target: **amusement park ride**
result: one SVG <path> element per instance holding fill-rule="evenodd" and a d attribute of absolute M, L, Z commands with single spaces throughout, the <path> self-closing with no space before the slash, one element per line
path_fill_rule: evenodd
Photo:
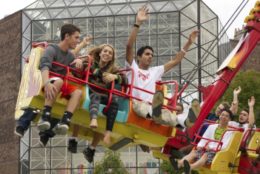
<path fill-rule="evenodd" d="M 89 86 L 93 85 L 88 80 L 90 72 L 89 69 L 90 63 L 84 72 L 80 72 L 74 69 L 56 63 L 52 66 L 61 66 L 68 71 L 65 76 L 54 74 L 62 77 L 65 83 L 72 83 L 80 86 L 84 92 L 84 96 L 79 107 L 71 120 L 69 133 L 77 137 L 90 140 L 95 131 L 102 133 L 105 129 L 105 124 L 106 120 L 102 114 L 102 110 L 108 108 L 112 99 L 112 95 L 120 95 L 119 108 L 112 134 L 112 141 L 109 148 L 116 150 L 122 147 L 141 144 L 151 147 L 151 149 L 156 149 L 164 147 L 162 152 L 154 150 L 154 156 L 163 159 L 168 159 L 172 153 L 172 149 L 178 150 L 188 144 L 205 120 L 214 105 L 223 94 L 238 71 L 257 44 L 260 39 L 260 1 L 257 1 L 255 6 L 245 20 L 246 25 L 244 34 L 235 48 L 226 59 L 217 71 L 218 76 L 211 85 L 204 87 L 203 94 L 203 102 L 201 106 L 201 111 L 195 124 L 190 128 L 183 131 L 173 127 L 158 124 L 153 121 L 138 116 L 132 109 L 132 97 L 131 93 L 134 88 L 150 93 L 131 85 L 126 86 L 119 90 L 112 84 L 111 90 L 102 89 L 109 94 L 110 101 L 107 106 L 102 105 L 98 119 L 99 127 L 93 130 L 89 126 L 89 111 L 88 106 L 90 101 L 89 96 Z M 255 174 L 260 173 L 260 129 L 254 128 L 248 130 L 244 133 L 240 130 L 235 130 L 230 144 L 225 150 L 217 152 L 210 166 L 206 166 L 200 169 L 200 173 L 214 173 L 218 174 L 237 173 L 246 174 L 250 173 Z M 47 44 L 45 43 L 38 43 L 33 45 L 30 56 L 24 67 L 19 93 L 17 101 L 15 117 L 19 119 L 25 108 L 36 108 L 42 111 L 44 100 L 42 89 L 41 73 L 38 67 L 41 56 Z M 180 93 L 184 90 L 179 90 L 177 82 L 173 81 L 168 81 L 164 82 L 158 82 L 157 86 L 173 85 L 175 89 L 171 98 L 165 98 L 165 106 L 173 112 Z M 66 105 L 66 100 L 59 97 L 53 107 L 52 116 L 56 118 L 61 118 Z M 84 74 L 84 79 L 74 77 L 71 72 Z M 130 68 L 122 71 L 131 71 Z M 37 122 L 39 118 L 34 121 Z"/>

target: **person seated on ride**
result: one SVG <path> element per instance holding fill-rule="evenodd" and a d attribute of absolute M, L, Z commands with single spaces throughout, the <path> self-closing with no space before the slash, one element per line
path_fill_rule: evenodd
<path fill-rule="evenodd" d="M 237 114 L 238 108 L 238 104 L 239 100 L 238 99 L 238 95 L 239 95 L 241 91 L 241 87 L 239 86 L 233 90 L 233 100 L 231 106 L 230 106 L 228 102 L 223 102 L 219 104 L 214 113 L 209 113 L 206 119 L 212 121 L 217 121 L 219 119 L 219 115 L 220 115 L 222 110 L 225 109 L 230 109 L 234 115 Z"/>
<path fill-rule="evenodd" d="M 135 60 L 133 56 L 134 54 L 134 43 L 136 40 L 139 29 L 142 23 L 148 19 L 148 12 L 149 10 L 145 5 L 138 10 L 136 17 L 136 21 L 133 27 L 127 43 L 126 50 L 126 67 L 133 69 L 134 73 L 127 73 L 128 81 L 131 82 L 132 75 L 134 75 L 134 81 L 132 85 L 139 88 L 150 92 L 155 93 L 156 81 L 161 80 L 162 76 L 178 64 L 179 64 L 184 57 L 185 53 L 196 39 L 199 31 L 194 31 L 190 34 L 187 42 L 184 46 L 182 50 L 177 53 L 175 57 L 171 58 L 171 60 L 165 64 L 160 66 L 150 67 L 152 63 L 153 56 L 154 52 L 152 47 L 148 46 L 144 46 L 138 49 L 137 54 L 137 59 Z M 153 98 L 153 94 L 148 93 L 134 88 L 132 92 L 133 99 L 137 98 L 142 101 L 137 100 L 133 100 L 133 109 L 137 115 L 146 118 L 152 117 L 152 106 L 147 103 L 152 103 Z"/>
<path fill-rule="evenodd" d="M 104 88 L 109 89 L 112 82 L 122 85 L 127 85 L 127 79 L 125 75 L 119 72 L 119 68 L 115 64 L 116 59 L 115 56 L 115 50 L 111 45 L 107 44 L 103 44 L 93 49 L 89 53 L 92 58 L 93 56 L 93 64 L 91 67 L 91 71 L 92 73 L 89 79 L 90 83 L 91 83 Z M 107 116 L 106 131 L 103 138 L 102 134 L 95 132 L 93 138 L 91 145 L 84 149 L 83 152 L 85 159 L 90 163 L 92 162 L 95 154 L 95 149 L 102 138 L 106 144 L 110 144 L 110 137 L 113 127 L 118 110 L 118 95 L 113 95 L 111 104 L 107 111 L 102 113 Z M 108 100 L 108 94 L 101 90 L 90 85 L 90 103 L 89 108 L 91 120 L 90 125 L 91 128 L 97 128 L 97 117 L 100 103 L 107 104 Z"/>
<path fill-rule="evenodd" d="M 229 122 L 229 126 L 235 127 L 242 128 L 245 130 L 249 128 L 250 128 L 254 127 L 255 123 L 255 117 L 254 110 L 255 100 L 254 96 L 251 96 L 250 100 L 249 98 L 248 101 L 248 105 L 249 109 L 245 108 L 242 109 L 239 115 L 238 122 L 234 121 Z"/>
<path fill-rule="evenodd" d="M 223 102 L 219 104 L 217 108 L 216 108 L 214 113 L 209 113 L 206 119 L 210 121 L 218 122 L 219 118 L 220 115 L 223 109 L 230 109 L 232 111 L 233 115 L 237 114 L 238 108 L 238 102 L 239 104 L 238 95 L 239 95 L 241 91 L 241 87 L 239 86 L 233 90 L 233 100 L 231 106 L 230 106 L 228 102 Z M 201 129 L 200 130 L 199 135 L 203 135 L 203 134 L 206 130 L 209 125 L 210 124 L 204 123 Z"/>
<path fill-rule="evenodd" d="M 49 139 L 55 136 L 57 134 L 55 133 L 59 134 L 61 132 L 57 132 L 56 128 L 56 126 L 59 122 L 60 120 L 55 118 L 51 118 L 50 121 L 50 127 L 48 130 L 42 131 L 39 132 L 40 139 L 39 143 L 43 148 L 48 143 Z M 90 37 L 84 37 L 82 41 L 77 45 L 75 49 L 71 50 L 71 53 L 75 56 L 73 57 L 77 57 L 76 59 L 81 59 L 83 63 L 84 61 L 84 57 L 82 58 L 78 58 L 78 53 L 82 48 L 90 44 L 90 41 L 93 39 Z M 77 142 L 75 137 L 71 137 L 69 140 L 68 146 L 68 150 L 72 153 L 76 153 L 77 151 Z M 76 73 L 73 73 L 72 71 L 72 75 L 78 78 L 82 78 L 82 76 Z M 74 68 L 74 62 L 69 65 Z M 83 68 L 84 70 L 84 66 L 83 64 Z M 72 142 L 71 140 L 72 138 Z"/>
<path fill-rule="evenodd" d="M 163 99 L 164 99 L 163 95 L 159 95 L 162 96 L 161 99 L 158 98 L 157 91 L 153 98 L 152 107 L 153 107 L 152 118 L 158 123 L 170 126 L 173 126 L 182 129 L 188 127 L 186 128 L 192 127 L 196 120 L 199 114 L 200 110 L 200 104 L 198 99 L 193 99 L 191 102 L 191 106 L 188 111 L 189 112 L 183 112 L 183 106 L 181 103 L 177 103 L 176 106 L 176 114 L 167 109 L 162 109 Z"/>
<path fill-rule="evenodd" d="M 103 44 L 99 46 L 92 49 L 89 53 L 93 58 L 93 63 L 90 69 L 91 75 L 90 73 L 89 81 L 90 83 L 102 88 L 106 89 L 110 89 L 112 82 L 121 85 L 127 85 L 127 79 L 125 75 L 119 72 L 119 68 L 116 65 L 116 61 L 114 48 L 108 44 Z M 90 125 L 91 128 L 97 128 L 98 124 L 97 123 L 97 119 L 99 107 L 100 103 L 104 104 L 108 104 L 108 93 L 103 90 L 92 85 L 89 85 L 90 89 L 90 103 L 89 108 L 91 120 Z M 107 111 L 105 113 L 103 109 L 104 116 L 105 114 L 107 118 L 106 131 L 104 137 L 104 142 L 108 144 L 110 143 L 110 136 L 115 120 L 118 110 L 118 95 L 113 95 L 111 103 Z"/>
<path fill-rule="evenodd" d="M 234 131 L 227 131 L 229 121 L 233 120 L 233 115 L 231 111 L 226 109 L 223 109 L 219 117 L 219 122 L 218 124 L 214 124 L 209 126 L 206 131 L 203 135 L 203 138 L 207 138 L 205 139 L 201 139 L 197 145 L 197 147 L 191 151 L 188 155 L 184 156 L 181 160 L 171 160 L 171 162 L 175 170 L 179 170 L 180 167 L 184 167 L 184 170 L 185 174 L 189 174 L 191 169 L 195 169 L 211 163 L 215 155 L 218 148 L 219 143 L 208 140 L 208 139 L 221 141 L 223 143 L 220 149 L 220 150 L 224 150 L 228 145 L 232 136 L 233 132 Z M 224 137 L 221 139 L 222 135 Z"/>
<path fill-rule="evenodd" d="M 80 29 L 75 26 L 71 24 L 66 24 L 62 27 L 61 36 L 61 40 L 59 44 L 50 44 L 46 49 L 41 59 L 40 64 L 40 68 L 42 72 L 42 76 L 43 80 L 45 95 L 45 105 L 43 111 L 42 120 L 39 124 L 40 131 L 44 131 L 52 127 L 50 121 L 51 121 L 50 112 L 51 114 L 52 105 L 55 99 L 59 92 L 62 92 L 62 96 L 71 98 L 69 99 L 76 102 L 71 102 L 67 107 L 67 111 L 63 114 L 68 116 L 68 117 L 72 116 L 74 109 L 77 104 L 77 101 L 81 96 L 81 91 L 75 87 L 69 86 L 66 88 L 63 84 L 62 79 L 49 75 L 49 71 L 55 72 L 63 75 L 67 72 L 63 68 L 55 66 L 51 66 L 53 61 L 58 62 L 65 65 L 74 65 L 75 67 L 80 69 L 82 66 L 82 60 L 74 58 L 76 57 L 71 53 L 70 49 L 74 49 L 79 41 L 79 37 Z M 36 109 L 26 109 L 22 116 L 19 119 L 15 131 L 16 134 L 22 137 L 27 129 L 29 128 L 31 121 L 35 118 L 38 113 Z"/>

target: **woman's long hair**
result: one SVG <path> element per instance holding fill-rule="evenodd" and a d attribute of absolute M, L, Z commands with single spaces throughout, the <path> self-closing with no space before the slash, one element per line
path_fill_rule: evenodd
<path fill-rule="evenodd" d="M 105 71 L 110 73 L 114 73 L 114 72 L 118 71 L 118 67 L 116 66 L 115 59 L 115 50 L 112 45 L 108 44 L 102 44 L 96 47 L 92 48 L 88 51 L 89 55 L 93 57 L 93 61 L 96 63 L 99 63 L 100 59 L 100 54 L 103 49 L 107 46 L 111 48 L 113 51 L 112 60 L 109 62 L 108 63 L 105 67 Z"/>

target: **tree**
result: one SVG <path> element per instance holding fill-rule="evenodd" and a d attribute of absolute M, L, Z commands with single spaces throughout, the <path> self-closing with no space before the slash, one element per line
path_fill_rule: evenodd
<path fill-rule="evenodd" d="M 260 100 L 260 72 L 259 72 L 252 70 L 247 70 L 249 71 L 239 72 L 237 75 L 234 79 L 225 93 L 221 99 L 220 102 L 225 101 L 231 102 L 233 97 L 233 90 L 239 86 L 241 86 L 242 90 L 239 96 L 239 107 L 240 109 L 244 108 L 248 108 L 248 99 L 252 96 L 254 96 L 256 100 L 256 102 L 254 108 L 256 120 L 256 124 L 258 128 L 260 125 L 260 104 L 259 106 Z"/>
<path fill-rule="evenodd" d="M 181 174 L 183 173 L 183 169 L 178 170 L 180 171 L 175 171 L 170 163 L 171 162 L 166 161 L 163 161 L 160 166 L 160 171 L 161 169 L 162 174 Z M 194 174 L 198 174 L 198 173 L 197 171 L 193 171 L 193 169 L 191 173 Z"/>
<path fill-rule="evenodd" d="M 109 150 L 106 150 L 105 154 L 102 160 L 101 161 L 96 163 L 95 165 L 94 174 L 127 174 L 129 173 L 124 166 L 124 165 L 120 158 L 120 153 Z"/>

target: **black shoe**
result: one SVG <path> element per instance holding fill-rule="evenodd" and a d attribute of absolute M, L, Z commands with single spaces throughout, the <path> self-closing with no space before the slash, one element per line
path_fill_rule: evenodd
<path fill-rule="evenodd" d="M 190 174 L 190 165 L 188 161 L 186 160 L 185 159 L 183 163 L 184 167 L 184 173 L 186 174 Z"/>
<path fill-rule="evenodd" d="M 90 163 L 92 163 L 94 158 L 95 153 L 95 149 L 93 149 L 93 150 L 88 147 L 84 149 L 83 152 L 85 159 Z"/>
<path fill-rule="evenodd" d="M 149 153 L 150 152 L 150 148 L 148 146 L 140 144 L 139 147 L 143 150 L 141 151 Z"/>
<path fill-rule="evenodd" d="M 176 159 L 182 159 L 184 156 L 184 154 L 180 151 L 176 149 L 171 149 L 170 154 L 171 154 L 171 158 Z"/>
<path fill-rule="evenodd" d="M 176 159 L 171 156 L 169 159 L 175 171 L 178 171 L 179 170 L 178 165 L 178 163 Z"/>
<path fill-rule="evenodd" d="M 68 151 L 70 151 L 72 153 L 77 153 L 77 146 L 78 142 L 74 139 L 70 139 L 68 143 Z"/>
<path fill-rule="evenodd" d="M 49 140 L 49 137 L 45 135 L 41 135 L 40 138 L 40 139 L 39 143 L 41 147 L 45 147 L 47 144 Z"/>
<path fill-rule="evenodd" d="M 20 137 L 23 137 L 25 132 L 25 129 L 21 126 L 17 126 L 14 133 Z"/>

